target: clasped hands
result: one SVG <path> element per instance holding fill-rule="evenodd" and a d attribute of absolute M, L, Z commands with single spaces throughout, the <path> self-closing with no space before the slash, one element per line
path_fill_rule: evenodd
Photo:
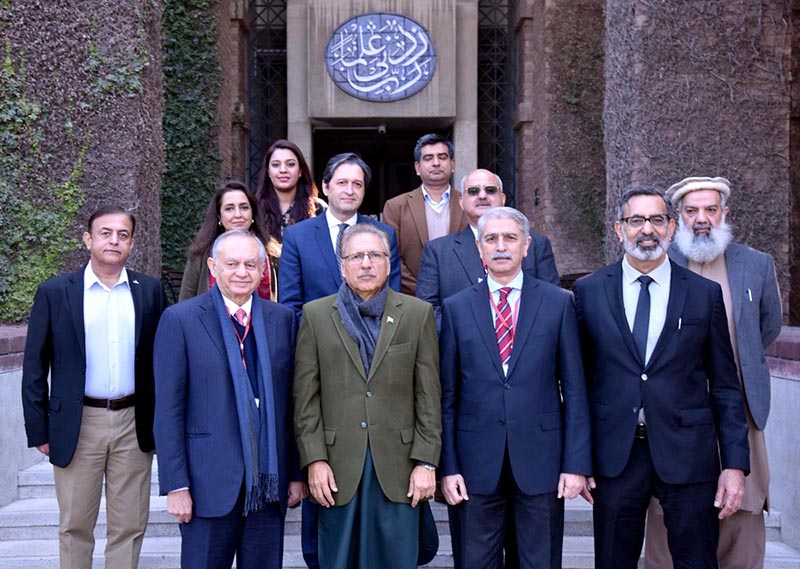
<path fill-rule="evenodd" d="M 588 503 L 593 504 L 593 499 L 590 492 L 595 486 L 594 479 L 577 474 L 561 473 L 559 479 L 557 490 L 559 498 L 574 499 L 580 494 Z M 468 501 L 469 497 L 464 479 L 461 474 L 453 474 L 455 475 L 443 476 L 441 482 L 444 496 L 449 505 L 454 506 L 464 501 Z"/>

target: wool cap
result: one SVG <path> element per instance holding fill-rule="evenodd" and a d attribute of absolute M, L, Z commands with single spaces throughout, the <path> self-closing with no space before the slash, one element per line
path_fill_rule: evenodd
<path fill-rule="evenodd" d="M 669 187 L 666 193 L 674 205 L 677 205 L 680 200 L 688 193 L 698 190 L 715 190 L 719 192 L 727 198 L 729 197 L 731 192 L 729 179 L 721 177 L 688 177 Z"/>

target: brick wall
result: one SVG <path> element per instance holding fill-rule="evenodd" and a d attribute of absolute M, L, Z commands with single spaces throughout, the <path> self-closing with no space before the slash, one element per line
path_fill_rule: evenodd
<path fill-rule="evenodd" d="M 22 368 L 25 337 L 27 330 L 27 326 L 21 325 L 2 325 L 0 328 L 0 374 L 13 372 Z"/>

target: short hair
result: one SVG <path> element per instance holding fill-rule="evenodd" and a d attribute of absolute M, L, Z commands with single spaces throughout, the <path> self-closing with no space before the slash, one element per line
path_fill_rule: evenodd
<path fill-rule="evenodd" d="M 337 250 L 337 257 L 341 258 L 343 253 L 346 249 L 347 244 L 352 237 L 361 234 L 372 234 L 379 237 L 388 256 L 391 254 L 391 247 L 389 238 L 387 233 L 375 225 L 367 222 L 368 223 L 358 223 L 345 229 L 339 244 L 339 250 Z"/>
<path fill-rule="evenodd" d="M 429 133 L 419 138 L 416 143 L 414 149 L 414 158 L 415 162 L 420 162 L 421 158 L 421 151 L 424 146 L 432 145 L 442 143 L 448 148 L 448 152 L 451 160 L 455 159 L 455 148 L 453 143 L 447 138 L 441 135 L 433 133 Z"/>
<path fill-rule="evenodd" d="M 136 222 L 134 215 L 130 211 L 125 209 L 118 205 L 112 204 L 109 204 L 101 206 L 92 213 L 87 223 L 87 232 L 91 234 L 94 221 L 98 218 L 103 216 L 121 214 L 126 216 L 131 223 L 131 236 L 132 238 L 135 230 Z"/>
<path fill-rule="evenodd" d="M 252 239 L 257 243 L 259 251 L 259 258 L 260 264 L 264 264 L 266 261 L 266 252 L 264 244 L 259 238 L 248 230 L 238 229 L 234 229 L 229 231 L 221 233 L 214 241 L 211 251 L 211 256 L 217 263 L 219 260 L 219 250 L 227 239 L 234 237 L 244 237 Z"/>
<path fill-rule="evenodd" d="M 674 211 L 671 201 L 663 191 L 651 185 L 638 185 L 630 188 L 623 193 L 618 203 L 617 218 L 619 221 L 623 218 L 626 205 L 633 197 L 642 196 L 657 196 L 665 203 L 667 215 L 673 219 Z"/>
<path fill-rule="evenodd" d="M 527 217 L 522 213 L 516 209 L 506 206 L 502 206 L 490 209 L 479 218 L 477 226 L 478 236 L 479 241 L 483 236 L 484 230 L 487 222 L 491 220 L 500 219 L 511 219 L 517 223 L 525 238 L 530 237 L 530 223 Z"/>
<path fill-rule="evenodd" d="M 496 179 L 501 192 L 504 192 L 503 183 L 501 177 L 497 174 L 489 170 L 484 170 L 493 175 Z M 460 186 L 462 193 L 464 193 L 466 188 L 465 187 L 465 183 L 468 176 L 475 172 L 475 170 L 464 175 L 461 179 Z"/>
<path fill-rule="evenodd" d="M 334 173 L 341 165 L 348 164 L 354 164 L 361 168 L 364 175 L 364 185 L 366 189 L 371 180 L 371 170 L 364 160 L 357 153 L 351 152 L 336 154 L 329 160 L 322 174 L 322 180 L 325 185 L 329 185 Z"/>

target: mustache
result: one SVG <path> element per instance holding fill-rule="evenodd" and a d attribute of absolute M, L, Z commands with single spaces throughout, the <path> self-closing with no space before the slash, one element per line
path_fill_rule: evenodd
<path fill-rule="evenodd" d="M 656 232 L 649 235 L 640 235 L 635 238 L 634 243 L 637 246 L 639 246 L 641 242 L 647 240 L 652 240 L 656 242 L 656 246 L 661 246 L 663 242 L 661 238 Z"/>
<path fill-rule="evenodd" d="M 506 252 L 496 252 L 491 255 L 491 260 L 504 259 L 513 260 L 513 256 L 510 253 Z"/>

